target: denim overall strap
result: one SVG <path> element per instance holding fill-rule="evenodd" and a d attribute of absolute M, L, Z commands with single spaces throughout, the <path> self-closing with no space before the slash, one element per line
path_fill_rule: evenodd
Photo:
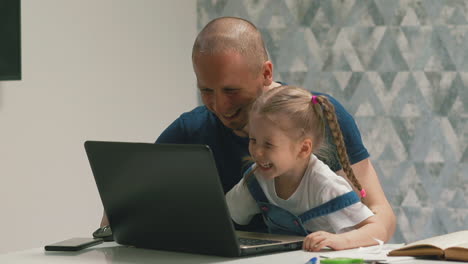
<path fill-rule="evenodd" d="M 360 202 L 360 199 L 354 191 L 349 191 L 351 192 L 346 193 L 331 200 L 321 205 L 311 209 L 302 214 L 298 216 L 301 220 L 304 223 L 312 219 L 338 211 L 358 202 Z"/>
<path fill-rule="evenodd" d="M 267 225 L 269 233 L 278 234 L 289 235 L 302 236 L 306 236 L 310 233 L 304 227 L 300 218 L 288 211 L 282 208 L 272 204 L 268 203 L 258 202 L 259 207 L 262 212 L 264 220 Z"/>
<path fill-rule="evenodd" d="M 302 236 L 306 236 L 308 233 L 302 224 L 301 219 L 296 216 L 290 212 L 284 209 L 270 203 L 265 195 L 256 178 L 255 175 L 250 175 L 247 179 L 246 183 L 249 190 L 252 196 L 261 210 L 264 220 L 268 228 L 268 233 L 290 235 Z M 244 174 L 244 179 L 247 174 L 252 172 L 250 167 Z"/>
<path fill-rule="evenodd" d="M 252 196 L 258 204 L 260 202 L 267 203 L 269 202 L 259 184 L 254 174 L 252 173 L 248 178 L 246 182 L 248 188 Z M 252 167 L 250 167 L 244 174 L 244 178 L 245 180 L 245 175 L 247 175 L 252 172 Z"/>

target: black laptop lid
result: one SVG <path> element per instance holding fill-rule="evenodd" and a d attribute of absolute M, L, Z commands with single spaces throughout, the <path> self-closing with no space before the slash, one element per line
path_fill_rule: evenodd
<path fill-rule="evenodd" d="M 109 219 L 115 241 L 121 244 L 147 248 L 192 252 L 228 256 L 236 256 L 240 254 L 232 222 L 224 199 L 224 195 L 212 154 L 209 147 L 202 145 L 155 144 L 141 143 L 86 141 L 85 147 L 105 211 Z"/>

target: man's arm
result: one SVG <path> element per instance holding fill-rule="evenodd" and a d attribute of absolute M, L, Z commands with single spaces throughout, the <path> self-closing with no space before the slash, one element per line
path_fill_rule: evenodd
<path fill-rule="evenodd" d="M 103 216 L 100 224 L 100 227 L 108 226 L 109 224 L 109 222 L 107 216 L 105 212 L 103 212 Z"/>
<path fill-rule="evenodd" d="M 382 188 L 376 172 L 370 160 L 368 158 L 352 165 L 351 166 L 359 182 L 366 191 L 367 195 L 363 200 L 363 203 L 367 205 L 375 214 L 374 222 L 378 224 L 382 229 L 381 231 L 386 242 L 391 239 L 395 231 L 396 223 L 396 218 L 392 208 L 388 201 Z M 342 169 L 336 173 L 338 174 L 346 178 L 346 177 Z"/>

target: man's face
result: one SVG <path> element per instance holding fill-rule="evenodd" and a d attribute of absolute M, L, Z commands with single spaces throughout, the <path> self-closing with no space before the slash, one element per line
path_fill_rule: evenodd
<path fill-rule="evenodd" d="M 200 91 L 202 100 L 206 107 L 216 115 L 226 127 L 233 129 L 236 134 L 243 135 L 243 130 L 248 121 L 248 116 L 250 108 L 255 99 L 263 92 L 264 86 L 269 84 L 265 80 L 263 73 L 252 74 L 251 69 L 248 65 L 246 59 L 237 53 L 232 52 L 226 53 L 210 55 L 197 55 L 193 60 L 194 69 L 197 79 L 197 84 Z"/>

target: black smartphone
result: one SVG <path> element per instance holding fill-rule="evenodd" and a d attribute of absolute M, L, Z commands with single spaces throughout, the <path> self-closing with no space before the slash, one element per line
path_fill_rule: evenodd
<path fill-rule="evenodd" d="M 46 251 L 77 251 L 99 244 L 103 242 L 103 239 L 87 238 L 72 238 L 63 241 L 48 245 L 44 247 Z"/>

